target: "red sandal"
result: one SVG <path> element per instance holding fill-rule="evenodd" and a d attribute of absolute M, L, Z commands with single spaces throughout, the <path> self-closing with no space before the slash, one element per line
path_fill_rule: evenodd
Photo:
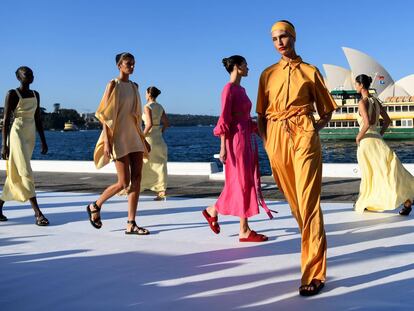
<path fill-rule="evenodd" d="M 257 233 L 253 230 L 252 229 L 248 237 L 246 238 L 239 238 L 239 242 L 263 242 L 268 240 L 268 237 L 262 234 L 259 234 Z"/>
<path fill-rule="evenodd" d="M 218 218 L 217 216 L 213 217 L 208 213 L 206 209 L 205 208 L 202 213 L 205 218 L 209 224 L 209 225 L 211 229 L 215 234 L 219 234 L 220 232 L 220 227 L 218 223 Z M 214 225 L 212 224 L 215 223 Z"/>

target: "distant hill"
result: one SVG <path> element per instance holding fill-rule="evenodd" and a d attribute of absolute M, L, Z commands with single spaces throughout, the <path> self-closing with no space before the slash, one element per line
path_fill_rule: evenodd
<path fill-rule="evenodd" d="M 214 125 L 216 124 L 218 120 L 217 116 L 200 115 L 180 114 L 172 114 L 168 113 L 167 115 L 171 126 L 194 126 L 201 125 L 205 126 Z"/>

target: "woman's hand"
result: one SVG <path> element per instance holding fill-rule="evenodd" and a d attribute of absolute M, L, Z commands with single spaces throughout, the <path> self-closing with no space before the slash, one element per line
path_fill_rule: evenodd
<path fill-rule="evenodd" d="M 222 163 L 225 164 L 227 156 L 227 154 L 226 147 L 224 146 L 222 146 L 220 150 L 219 158 Z"/>
<path fill-rule="evenodd" d="M 3 160 L 8 160 L 9 156 L 9 149 L 7 145 L 3 145 L 1 151 L 1 156 Z"/>
<path fill-rule="evenodd" d="M 110 143 L 108 142 L 110 141 L 105 141 L 104 144 L 104 156 L 108 158 L 111 158 L 111 153 L 112 147 Z"/>
<path fill-rule="evenodd" d="M 145 146 L 149 154 L 150 151 L 151 153 L 151 145 L 146 141 L 148 140 L 144 139 Z"/>
<path fill-rule="evenodd" d="M 358 135 L 356 137 L 356 143 L 359 147 L 360 143 L 361 139 L 362 141 L 363 136 L 358 133 Z"/>
<path fill-rule="evenodd" d="M 43 155 L 47 154 L 48 150 L 48 147 L 46 143 L 42 143 L 42 145 L 41 154 Z"/>

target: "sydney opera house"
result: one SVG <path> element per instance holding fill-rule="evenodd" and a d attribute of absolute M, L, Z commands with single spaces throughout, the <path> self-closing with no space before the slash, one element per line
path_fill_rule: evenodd
<path fill-rule="evenodd" d="M 350 67 L 349 69 L 334 65 L 324 64 L 323 67 L 326 74 L 326 84 L 330 91 L 339 90 L 354 90 L 354 78 L 360 74 L 367 74 L 373 78 L 372 88 L 376 89 L 377 96 L 384 101 L 388 101 L 392 97 L 394 98 L 399 97 L 401 98 L 406 97 L 404 101 L 413 100 L 406 98 L 409 97 L 414 96 L 414 73 L 397 81 L 394 80 L 384 67 L 368 55 L 357 50 L 345 47 L 342 47 Z"/>

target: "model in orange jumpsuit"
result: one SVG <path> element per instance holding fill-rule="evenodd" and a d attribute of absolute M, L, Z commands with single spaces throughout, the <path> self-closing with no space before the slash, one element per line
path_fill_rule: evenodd
<path fill-rule="evenodd" d="M 326 252 L 327 246 L 322 213 L 320 205 L 320 199 L 322 175 L 322 158 L 321 147 L 318 131 L 324 127 L 329 121 L 333 112 L 337 107 L 333 99 L 324 84 L 323 78 L 316 67 L 306 63 L 296 54 L 295 49 L 296 33 L 293 25 L 287 21 L 281 21 L 274 24 L 271 31 L 273 41 L 276 48 L 281 55 L 280 61 L 264 70 L 260 79 L 258 92 L 257 107 L 259 131 L 264 141 L 264 145 L 269 158 L 275 180 L 279 188 L 284 194 L 298 223 L 302 236 L 302 249 L 301 262 L 302 278 L 299 290 L 301 295 L 308 296 L 316 294 L 323 288 L 326 276 Z M 320 119 L 316 122 L 313 115 L 316 106 Z"/>

